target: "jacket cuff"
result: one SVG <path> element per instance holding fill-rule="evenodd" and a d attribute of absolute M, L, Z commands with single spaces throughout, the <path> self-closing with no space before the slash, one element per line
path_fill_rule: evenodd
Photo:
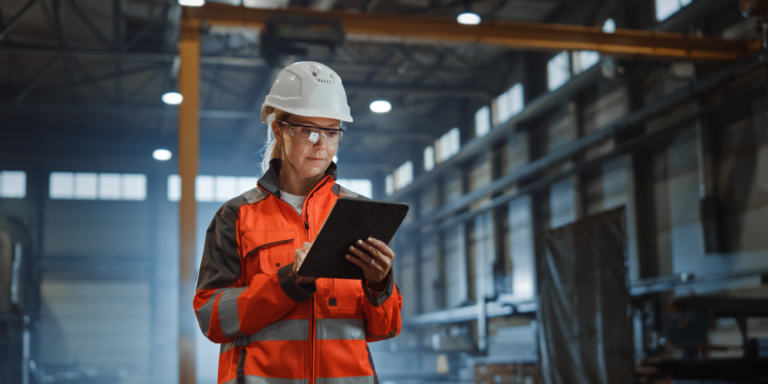
<path fill-rule="evenodd" d="M 375 307 L 382 305 L 392 294 L 394 282 L 391 269 L 386 278 L 388 281 L 385 289 L 380 295 L 376 296 L 373 295 L 371 288 L 367 285 L 365 280 L 362 280 L 361 282 L 365 296 L 368 299 L 369 303 Z"/>
<path fill-rule="evenodd" d="M 296 283 L 293 277 L 292 271 L 294 262 L 279 268 L 277 275 L 280 286 L 287 296 L 296 302 L 303 302 L 311 299 L 316 291 L 316 284 L 314 283 L 303 285 Z"/>

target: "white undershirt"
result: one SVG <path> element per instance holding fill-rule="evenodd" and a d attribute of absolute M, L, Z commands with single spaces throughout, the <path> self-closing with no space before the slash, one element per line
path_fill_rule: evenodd
<path fill-rule="evenodd" d="M 282 200 L 286 202 L 290 205 L 297 211 L 299 215 L 301 215 L 303 203 L 306 197 L 307 196 L 299 196 L 290 194 L 280 189 L 279 191 Z M 374 297 L 377 297 L 382 293 L 371 289 L 371 292 Z"/>
<path fill-rule="evenodd" d="M 302 213 L 302 207 L 306 196 L 299 196 L 290 194 L 280 189 L 279 191 L 282 200 L 286 202 L 294 208 L 300 216 Z"/>

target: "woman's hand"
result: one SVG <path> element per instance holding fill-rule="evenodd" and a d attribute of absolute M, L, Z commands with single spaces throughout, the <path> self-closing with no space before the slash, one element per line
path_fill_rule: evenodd
<path fill-rule="evenodd" d="M 352 253 L 346 255 L 347 260 L 357 265 L 363 269 L 365 278 L 369 283 L 369 287 L 377 291 L 383 291 L 386 287 L 386 281 L 384 281 L 390 271 L 393 260 L 395 256 L 393 251 L 389 248 L 387 244 L 379 240 L 372 238 L 368 238 L 367 241 L 358 240 L 355 246 L 350 246 L 348 250 Z"/>
<path fill-rule="evenodd" d="M 302 285 L 314 283 L 318 278 L 302 277 L 297 274 L 298 270 L 306 256 L 308 251 L 312 244 L 308 242 L 304 242 L 302 248 L 303 249 L 295 249 L 295 260 L 292 271 L 293 277 L 295 282 Z"/>

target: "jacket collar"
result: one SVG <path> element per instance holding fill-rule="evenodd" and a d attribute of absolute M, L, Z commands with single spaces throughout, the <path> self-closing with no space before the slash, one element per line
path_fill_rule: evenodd
<path fill-rule="evenodd" d="M 275 196 L 280 197 L 279 188 L 279 181 L 278 177 L 282 164 L 282 159 L 276 158 L 269 161 L 270 166 L 267 171 L 258 181 L 258 185 Z M 337 179 L 337 166 L 333 160 L 325 172 L 326 176 L 331 175 L 334 181 Z"/>

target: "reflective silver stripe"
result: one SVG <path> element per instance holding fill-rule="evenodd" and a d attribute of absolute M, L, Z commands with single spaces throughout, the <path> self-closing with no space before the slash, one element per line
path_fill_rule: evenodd
<path fill-rule="evenodd" d="M 223 383 L 220 384 L 237 384 L 237 378 L 233 378 L 235 379 L 231 379 Z"/>
<path fill-rule="evenodd" d="M 239 318 L 237 300 L 242 293 L 248 288 L 246 286 L 241 288 L 232 288 L 224 289 L 219 300 L 218 309 L 219 319 L 224 337 L 229 338 L 234 338 L 246 336 L 246 335 L 239 331 Z"/>
<path fill-rule="evenodd" d="M 297 319 L 295 320 L 291 320 L 277 321 L 268 325 L 250 337 L 250 342 L 267 341 L 308 340 L 309 326 L 309 319 Z"/>
<path fill-rule="evenodd" d="M 245 383 L 248 384 L 308 384 L 309 380 L 307 379 L 294 379 L 272 378 L 264 377 L 249 375 L 245 375 Z"/>
<path fill-rule="evenodd" d="M 213 309 L 214 303 L 216 298 L 222 290 L 220 289 L 213 293 L 205 304 L 199 309 L 196 312 L 197 319 L 202 332 L 207 337 L 209 333 L 210 320 Z"/>
<path fill-rule="evenodd" d="M 270 324 L 263 328 L 255 334 L 248 337 L 239 338 L 232 342 L 232 346 L 228 350 L 235 346 L 242 347 L 254 342 L 265 341 L 303 341 L 308 340 L 309 326 L 309 319 L 290 320 L 278 321 Z M 222 347 L 222 353 L 226 352 Z"/>
<path fill-rule="evenodd" d="M 356 377 L 350 377 L 328 378 L 315 378 L 315 384 L 374 384 L 374 376 L 360 376 Z"/>
<path fill-rule="evenodd" d="M 317 340 L 365 340 L 364 327 L 364 319 L 317 319 Z"/>
<path fill-rule="evenodd" d="M 222 354 L 229 351 L 230 350 L 235 347 L 235 341 L 231 341 L 233 342 L 224 343 L 220 345 L 220 354 Z"/>

